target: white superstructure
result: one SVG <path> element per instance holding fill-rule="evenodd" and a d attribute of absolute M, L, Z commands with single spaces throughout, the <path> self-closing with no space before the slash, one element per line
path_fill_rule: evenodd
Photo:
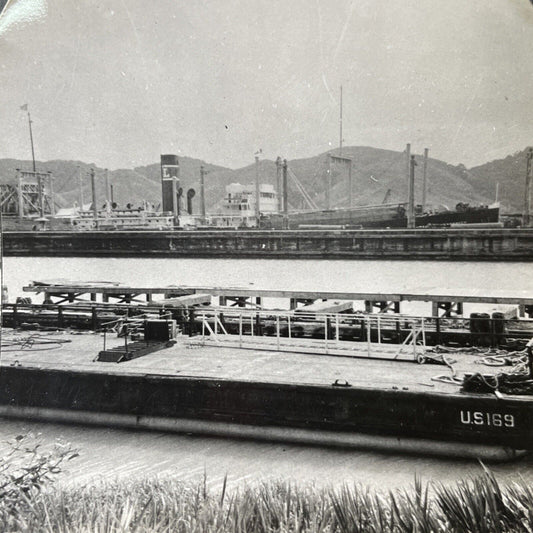
<path fill-rule="evenodd" d="M 224 197 L 223 210 L 222 214 L 210 216 L 211 223 L 217 226 L 238 227 L 253 227 L 257 226 L 256 198 L 255 185 L 251 184 L 243 185 L 239 183 L 232 183 L 226 187 L 226 196 Z M 260 203 L 259 201 L 260 214 L 271 214 L 277 212 L 277 194 L 273 185 L 264 183 L 260 185 Z"/>

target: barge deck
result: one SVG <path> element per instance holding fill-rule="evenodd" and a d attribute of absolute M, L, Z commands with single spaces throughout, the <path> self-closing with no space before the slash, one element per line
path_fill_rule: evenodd
<path fill-rule="evenodd" d="M 447 366 L 423 365 L 410 361 L 348 358 L 300 351 L 285 352 L 254 347 L 246 349 L 205 342 L 203 338 L 178 336 L 174 345 L 120 364 L 94 360 L 103 345 L 103 335 L 91 333 L 35 333 L 3 330 L 0 380 L 0 415 L 90 424 L 113 425 L 272 440 L 281 440 L 439 454 L 482 457 L 486 459 L 514 458 L 520 449 L 533 449 L 533 402 L 530 397 L 489 393 L 461 393 L 459 377 L 472 373 L 495 374 L 497 369 L 477 364 L 478 356 L 458 351 L 445 360 Z M 123 339 L 108 339 L 108 345 L 125 343 Z"/>

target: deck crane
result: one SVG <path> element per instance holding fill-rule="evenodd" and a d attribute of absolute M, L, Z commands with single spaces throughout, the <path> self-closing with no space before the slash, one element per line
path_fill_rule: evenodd
<path fill-rule="evenodd" d="M 290 167 L 288 167 L 288 173 L 293 182 L 309 207 L 313 210 L 318 210 L 318 207 L 311 197 L 307 192 L 302 184 Z"/>

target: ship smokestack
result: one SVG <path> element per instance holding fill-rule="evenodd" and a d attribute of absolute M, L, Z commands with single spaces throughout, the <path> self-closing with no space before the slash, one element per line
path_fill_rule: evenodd
<path fill-rule="evenodd" d="M 162 154 L 161 157 L 162 200 L 162 210 L 168 212 L 172 212 L 175 217 L 179 216 L 178 209 L 178 199 L 177 197 L 179 185 L 179 161 L 177 155 L 171 154 Z"/>
<path fill-rule="evenodd" d="M 193 215 L 193 204 L 192 199 L 194 198 L 195 194 L 195 190 L 191 187 L 187 192 L 187 211 L 189 215 Z"/>

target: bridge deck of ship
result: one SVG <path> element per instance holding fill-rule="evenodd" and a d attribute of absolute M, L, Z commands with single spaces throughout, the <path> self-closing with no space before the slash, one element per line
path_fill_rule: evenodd
<path fill-rule="evenodd" d="M 179 336 L 175 345 L 130 361 L 119 363 L 94 362 L 99 351 L 103 349 L 103 336 L 91 333 L 79 334 L 55 332 L 23 332 L 5 329 L 2 336 L 1 366 L 18 365 L 51 369 L 118 374 L 142 374 L 290 384 L 306 384 L 330 386 L 337 380 L 341 384 L 346 381 L 353 386 L 455 394 L 459 392 L 459 385 L 434 379 L 439 376 L 452 377 L 451 367 L 432 364 L 419 364 L 413 361 L 405 361 L 361 358 L 305 353 L 305 346 L 299 346 L 301 351 L 279 352 L 271 345 L 261 350 L 259 344 L 244 350 L 234 346 L 203 345 L 200 338 Z M 459 379 L 465 373 L 479 372 L 492 375 L 500 369 L 475 362 L 483 356 L 479 353 L 456 352 L 445 356 Z M 108 335 L 106 341 L 107 348 L 125 344 L 122 338 L 112 338 Z"/>

